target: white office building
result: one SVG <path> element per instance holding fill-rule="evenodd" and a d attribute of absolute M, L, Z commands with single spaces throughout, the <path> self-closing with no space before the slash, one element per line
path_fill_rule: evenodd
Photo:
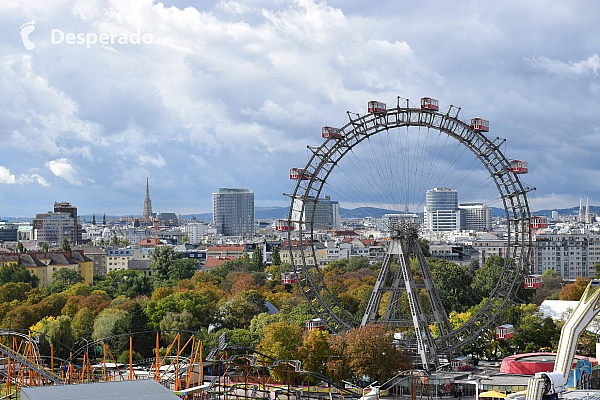
<path fill-rule="evenodd" d="M 445 188 L 434 188 L 426 192 L 426 203 L 424 211 L 425 229 L 432 232 L 439 232 L 460 230 L 461 212 L 458 206 L 458 195 L 456 190 Z"/>
<path fill-rule="evenodd" d="M 492 227 L 492 212 L 491 208 L 481 203 L 462 203 L 459 207 L 461 214 L 461 229 L 463 230 L 481 232 L 489 232 Z"/>

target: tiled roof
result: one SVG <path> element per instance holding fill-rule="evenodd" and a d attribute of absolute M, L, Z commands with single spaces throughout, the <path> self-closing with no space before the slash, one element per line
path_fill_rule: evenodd
<path fill-rule="evenodd" d="M 228 261 L 237 259 L 234 257 L 218 257 L 208 256 L 205 264 L 205 268 L 212 268 L 217 267 Z"/>
<path fill-rule="evenodd" d="M 207 251 L 229 251 L 233 252 L 238 251 L 244 251 L 246 247 L 242 246 L 211 246 L 207 248 Z"/>

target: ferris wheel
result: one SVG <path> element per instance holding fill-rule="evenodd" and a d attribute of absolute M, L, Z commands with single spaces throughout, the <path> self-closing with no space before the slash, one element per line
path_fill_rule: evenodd
<path fill-rule="evenodd" d="M 340 128 L 322 127 L 323 142 L 317 146 L 308 146 L 308 161 L 304 167 L 290 169 L 290 178 L 296 182 L 291 197 L 288 219 L 276 221 L 276 229 L 287 232 L 290 259 L 299 288 L 316 315 L 321 318 L 332 332 L 339 332 L 370 323 L 381 323 L 391 328 L 414 327 L 414 336 L 408 339 L 421 356 L 421 364 L 426 369 L 439 366 L 438 355 L 445 355 L 450 359 L 461 355 L 461 347 L 477 338 L 498 323 L 523 283 L 523 276 L 529 273 L 532 231 L 527 194 L 532 189 L 523 184 L 518 176 L 528 169 L 527 162 L 507 159 L 501 149 L 504 139 L 488 137 L 489 122 L 481 118 L 472 118 L 468 123 L 463 120 L 460 108 L 451 105 L 442 111 L 437 100 L 423 97 L 419 104 L 413 106 L 409 100 L 398 97 L 396 106 L 390 109 L 384 103 L 370 101 L 365 114 L 348 113 Z M 503 268 L 497 283 L 477 312 L 459 328 L 451 327 L 418 242 L 423 227 L 415 223 L 423 210 L 428 190 L 458 187 L 463 197 L 494 205 L 504 210 L 505 244 Z M 336 289 L 328 287 L 319 266 L 327 263 L 319 239 L 323 238 L 320 202 L 333 198 L 357 206 L 389 209 L 398 212 L 400 220 L 388 220 L 389 244 L 377 279 L 362 318 L 345 308 L 335 294 Z M 418 261 L 422 278 L 416 283 L 410 267 L 410 255 Z M 429 306 L 427 315 L 423 310 L 419 294 L 427 292 Z M 410 303 L 410 314 L 399 312 L 403 296 Z M 428 327 L 432 323 L 437 324 L 438 334 L 435 339 Z"/>

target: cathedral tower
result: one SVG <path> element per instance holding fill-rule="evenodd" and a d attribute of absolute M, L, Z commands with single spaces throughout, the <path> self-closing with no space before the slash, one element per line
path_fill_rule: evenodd
<path fill-rule="evenodd" d="M 152 216 L 152 207 L 150 198 L 149 193 L 149 186 L 148 177 L 147 179 L 146 192 L 146 196 L 144 200 L 143 213 L 143 219 L 149 220 Z"/>

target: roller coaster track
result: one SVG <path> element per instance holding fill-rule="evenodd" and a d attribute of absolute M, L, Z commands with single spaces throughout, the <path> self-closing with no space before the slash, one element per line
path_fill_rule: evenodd
<path fill-rule="evenodd" d="M 47 370 L 41 366 L 17 353 L 5 346 L 0 344 L 0 353 L 6 356 L 15 360 L 19 365 L 24 366 L 38 374 L 43 378 L 45 378 L 46 382 L 51 382 L 56 385 L 60 385 L 64 384 L 63 379 L 59 376 Z"/>

